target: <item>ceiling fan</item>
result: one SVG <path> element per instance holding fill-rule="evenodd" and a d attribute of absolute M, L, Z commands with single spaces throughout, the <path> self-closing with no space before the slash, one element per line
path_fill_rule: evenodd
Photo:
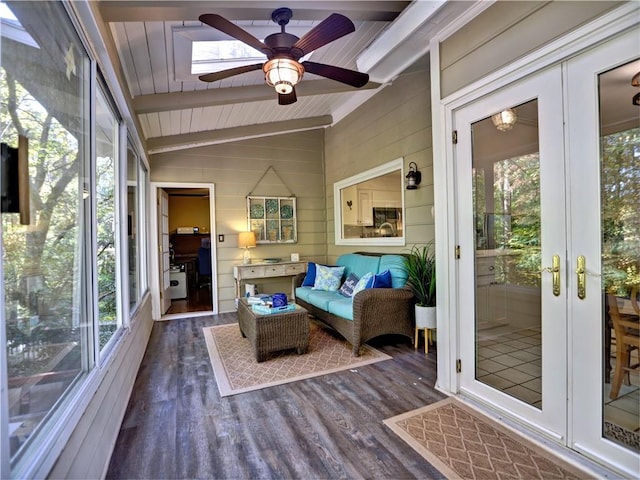
<path fill-rule="evenodd" d="M 261 69 L 265 72 L 266 84 L 275 87 L 280 105 L 289 105 L 297 101 L 295 86 L 302 78 L 305 71 L 358 88 L 364 86 L 370 78 L 367 74 L 335 66 L 307 61 L 299 62 L 300 58 L 325 45 L 354 31 L 356 26 L 346 17 L 335 12 L 300 38 L 284 31 L 292 16 L 292 11 L 287 7 L 274 10 L 270 18 L 281 27 L 281 32 L 269 35 L 265 38 L 264 43 L 246 31 L 219 15 L 215 14 L 204 14 L 199 17 L 200 21 L 264 53 L 267 57 L 267 62 L 238 67 L 199 76 L 200 81 L 213 82 L 244 73 Z"/>

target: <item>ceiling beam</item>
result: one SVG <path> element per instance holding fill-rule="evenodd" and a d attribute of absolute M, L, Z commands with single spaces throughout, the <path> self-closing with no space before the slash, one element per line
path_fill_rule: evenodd
<path fill-rule="evenodd" d="M 204 13 L 216 13 L 230 20 L 250 20 L 261 19 L 270 20 L 272 11 L 283 6 L 281 1 L 218 1 L 208 2 L 184 0 L 162 1 L 154 2 L 146 0 L 102 0 L 99 7 L 103 18 L 106 22 L 176 21 L 197 21 L 199 16 Z M 293 20 L 322 20 L 328 16 L 327 11 L 345 14 L 353 21 L 380 21 L 389 22 L 395 19 L 411 2 L 407 1 L 342 1 L 336 0 L 308 2 L 303 0 L 299 1 L 285 2 L 294 12 Z"/>
<path fill-rule="evenodd" d="M 193 108 L 198 108 L 270 100 L 276 101 L 277 97 L 273 89 L 261 84 L 243 87 L 221 88 L 183 92 L 142 95 L 133 98 L 132 103 L 134 110 L 137 114 L 144 114 Z M 352 87 L 330 80 L 314 80 L 301 83 L 295 87 L 298 98 L 306 96 L 349 92 L 353 94 L 356 90 Z M 377 89 L 381 84 L 370 82 L 358 90 Z"/>
<path fill-rule="evenodd" d="M 205 131 L 187 134 L 148 138 L 147 145 L 149 154 L 154 154 L 171 151 L 181 150 L 248 139 L 322 128 L 329 126 L 332 122 L 331 114 L 317 117 L 303 118 L 284 121 L 235 127 L 226 129 Z"/>

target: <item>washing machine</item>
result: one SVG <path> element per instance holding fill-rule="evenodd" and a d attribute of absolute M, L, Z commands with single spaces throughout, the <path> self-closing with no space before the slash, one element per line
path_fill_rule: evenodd
<path fill-rule="evenodd" d="M 170 293 L 171 299 L 182 299 L 187 297 L 187 281 L 186 272 L 180 270 L 179 268 L 175 269 L 172 268 L 170 271 Z"/>

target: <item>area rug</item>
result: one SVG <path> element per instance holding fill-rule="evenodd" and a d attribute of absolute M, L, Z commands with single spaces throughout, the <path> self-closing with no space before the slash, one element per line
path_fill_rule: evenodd
<path fill-rule="evenodd" d="M 545 449 L 454 398 L 450 398 L 385 420 L 384 423 L 443 474 L 449 479 L 542 479 L 583 479 L 591 477 L 588 473 L 561 459 Z"/>
<path fill-rule="evenodd" d="M 363 346 L 360 357 L 353 356 L 351 344 L 333 335 L 311 321 L 308 352 L 299 356 L 293 349 L 271 354 L 266 361 L 260 363 L 256 362 L 249 340 L 242 337 L 237 323 L 204 328 L 204 336 L 221 397 L 260 389 L 348 369 L 354 369 L 369 364 L 393 358 L 367 345 Z"/>

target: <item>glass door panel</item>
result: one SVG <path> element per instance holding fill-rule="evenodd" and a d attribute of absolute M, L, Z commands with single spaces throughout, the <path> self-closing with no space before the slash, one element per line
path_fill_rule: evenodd
<path fill-rule="evenodd" d="M 562 117 L 557 110 L 562 103 L 561 70 L 556 67 L 479 100 L 455 113 L 454 121 L 458 136 L 456 155 L 459 239 L 461 250 L 459 273 L 462 294 L 458 303 L 461 332 L 474 332 L 460 335 L 461 364 L 460 391 L 491 404 L 559 441 L 566 433 L 566 320 L 566 294 L 560 278 L 566 243 Z M 559 270 L 555 273 L 550 272 L 555 265 Z"/>
<path fill-rule="evenodd" d="M 640 406 L 638 369 L 628 372 L 621 370 L 638 364 L 637 350 L 628 343 L 638 345 L 637 329 L 633 328 L 624 333 L 614 327 L 620 318 L 637 325 L 638 317 L 630 298 L 633 288 L 639 283 L 640 259 L 640 108 L 633 104 L 633 98 L 640 90 L 631 80 L 640 70 L 638 51 L 639 28 L 635 28 L 569 61 L 566 69 L 568 170 L 567 187 L 570 209 L 568 256 L 571 268 L 568 280 L 571 367 L 570 378 L 570 445 L 577 450 L 606 462 L 625 477 L 636 478 L 640 462 L 639 414 Z M 616 380 L 616 371 L 625 374 Z"/>
<path fill-rule="evenodd" d="M 475 123 L 471 126 L 472 136 L 473 199 L 475 234 L 475 288 L 476 310 L 475 333 L 476 349 L 475 378 L 479 381 L 538 408 L 542 405 L 541 299 L 540 174 L 538 131 L 538 100 L 532 100 L 521 105 L 511 107 Z"/>
<path fill-rule="evenodd" d="M 631 91 L 626 95 L 619 95 L 616 86 L 619 80 L 629 79 L 640 72 L 640 62 L 636 60 L 599 75 L 600 146 L 601 220 L 601 254 L 602 290 L 605 300 L 602 323 L 604 330 L 603 362 L 605 367 L 602 392 L 603 398 L 603 427 L 604 437 L 640 453 L 640 376 L 638 356 L 640 319 L 637 300 L 640 280 L 640 119 L 638 107 L 634 104 L 635 111 L 629 109 Z M 620 118 L 619 113 L 629 111 L 630 118 Z"/>

